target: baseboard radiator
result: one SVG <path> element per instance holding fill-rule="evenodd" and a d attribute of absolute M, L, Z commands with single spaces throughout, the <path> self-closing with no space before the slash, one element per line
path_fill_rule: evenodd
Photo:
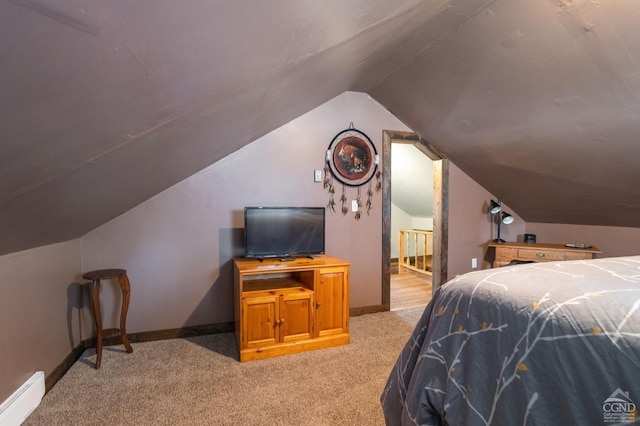
<path fill-rule="evenodd" d="M 7 426 L 21 425 L 24 421 L 35 409 L 40 403 L 45 393 L 45 377 L 43 371 L 38 371 L 31 376 L 28 380 L 5 401 L 0 406 L 0 425 Z"/>

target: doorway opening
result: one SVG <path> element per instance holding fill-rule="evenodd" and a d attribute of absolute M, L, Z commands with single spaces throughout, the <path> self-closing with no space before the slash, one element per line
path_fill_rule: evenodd
<path fill-rule="evenodd" d="M 411 144 L 433 161 L 433 249 L 431 273 L 432 277 L 432 293 L 447 280 L 448 202 L 448 161 L 445 156 L 416 133 L 385 130 L 383 134 L 383 149 L 382 162 L 383 182 L 382 189 L 383 217 L 382 248 L 383 256 L 382 303 L 385 310 L 391 310 L 391 278 L 392 272 L 391 257 L 391 239 L 398 239 L 397 230 L 394 236 L 392 232 L 391 173 L 391 148 L 393 143 Z M 430 180 L 424 185 L 431 185 Z"/>

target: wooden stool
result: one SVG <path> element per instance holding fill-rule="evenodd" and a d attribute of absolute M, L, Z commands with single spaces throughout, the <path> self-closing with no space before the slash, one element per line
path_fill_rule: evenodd
<path fill-rule="evenodd" d="M 85 273 L 82 277 L 93 282 L 92 299 L 92 303 L 97 331 L 97 342 L 96 351 L 97 357 L 95 365 L 95 369 L 99 369 L 101 362 L 103 343 L 103 338 L 120 334 L 125 348 L 128 353 L 132 353 L 133 349 L 129 343 L 126 332 L 126 319 L 130 297 L 130 283 L 125 269 L 104 269 Z M 100 287 L 100 279 L 117 278 L 119 284 L 122 291 L 123 298 L 120 319 L 120 328 L 102 329 L 102 322 L 99 299 Z"/>

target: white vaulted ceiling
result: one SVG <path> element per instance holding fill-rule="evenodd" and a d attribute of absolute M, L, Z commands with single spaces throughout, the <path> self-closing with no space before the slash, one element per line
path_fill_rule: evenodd
<path fill-rule="evenodd" d="M 347 90 L 367 92 L 492 193 L 499 194 L 525 221 L 640 227 L 640 142 L 640 7 L 635 0 L 608 1 L 584 0 L 462 0 L 458 1 L 382 0 L 337 1 L 299 0 L 197 0 L 186 2 L 167 0 L 106 1 L 100 0 L 0 0 L 0 254 L 76 238 L 261 136 Z"/>

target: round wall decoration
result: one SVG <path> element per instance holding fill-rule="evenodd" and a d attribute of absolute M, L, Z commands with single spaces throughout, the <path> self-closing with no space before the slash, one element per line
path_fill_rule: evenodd
<path fill-rule="evenodd" d="M 369 182 L 374 175 L 377 168 L 377 152 L 375 146 L 366 134 L 361 131 L 351 127 L 340 132 L 334 137 L 329 146 L 327 153 L 327 161 L 332 174 L 341 182 L 346 185 L 353 186 L 360 186 Z"/>
<path fill-rule="evenodd" d="M 336 190 L 334 183 L 334 178 L 342 183 L 342 192 L 339 199 L 342 214 L 346 215 L 349 211 L 348 199 L 345 186 L 357 187 L 357 194 L 351 205 L 351 211 L 355 212 L 354 216 L 357 221 L 361 218 L 361 210 L 365 209 L 368 215 L 373 205 L 373 186 L 371 182 L 372 177 L 376 176 L 377 183 L 374 191 L 379 192 L 382 188 L 382 173 L 378 168 L 379 160 L 375 146 L 367 135 L 354 127 L 352 122 L 349 128 L 338 133 L 332 140 L 326 153 L 325 161 L 323 186 L 329 194 L 328 208 L 335 212 L 336 202 L 334 198 Z M 370 183 L 366 193 L 366 204 L 362 200 L 361 186 Z"/>

